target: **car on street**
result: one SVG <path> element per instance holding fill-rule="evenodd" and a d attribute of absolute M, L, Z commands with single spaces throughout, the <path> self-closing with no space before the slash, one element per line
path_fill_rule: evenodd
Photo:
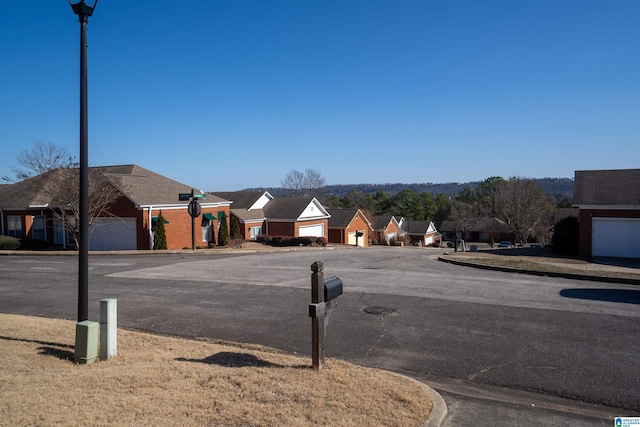
<path fill-rule="evenodd" d="M 511 248 L 514 246 L 508 241 L 502 241 L 496 245 L 500 248 Z"/>

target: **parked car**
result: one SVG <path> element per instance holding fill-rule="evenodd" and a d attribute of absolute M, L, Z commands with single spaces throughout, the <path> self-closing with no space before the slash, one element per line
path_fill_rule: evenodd
<path fill-rule="evenodd" d="M 514 246 L 508 241 L 501 241 L 497 246 L 500 248 L 511 248 Z"/>

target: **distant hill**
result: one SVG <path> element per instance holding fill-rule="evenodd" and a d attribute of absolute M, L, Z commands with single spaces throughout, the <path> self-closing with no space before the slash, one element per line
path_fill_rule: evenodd
<path fill-rule="evenodd" d="M 342 197 L 354 190 L 359 190 L 366 194 L 372 195 L 381 190 L 392 196 L 406 188 L 418 193 L 427 192 L 434 196 L 443 193 L 449 196 L 454 197 L 466 187 L 474 189 L 482 182 L 477 180 L 477 182 L 457 183 L 417 183 L 409 184 L 397 183 L 375 184 L 357 184 L 329 185 L 325 187 L 326 193 Z M 540 185 L 547 194 L 553 197 L 558 201 L 566 199 L 570 201 L 573 199 L 573 179 L 567 178 L 541 178 L 532 180 Z M 282 188 L 267 188 L 259 190 L 268 190 L 272 195 L 277 196 L 287 195 L 287 190 Z M 257 188 L 247 189 L 248 190 L 258 190 Z"/>

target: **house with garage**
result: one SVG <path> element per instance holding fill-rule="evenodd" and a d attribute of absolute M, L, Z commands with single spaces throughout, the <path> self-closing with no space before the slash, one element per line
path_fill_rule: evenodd
<path fill-rule="evenodd" d="M 243 239 L 254 239 L 260 234 L 275 236 L 315 237 L 322 237 L 327 238 L 329 213 L 315 197 L 280 197 L 276 198 L 266 191 L 260 192 L 240 192 L 215 192 L 211 195 L 228 200 L 231 204 L 230 214 L 238 220 Z"/>
<path fill-rule="evenodd" d="M 264 208 L 274 197 L 267 191 L 238 191 L 234 192 L 221 192 L 207 193 L 214 196 L 231 201 L 230 215 L 238 221 L 240 228 L 241 238 L 249 240 L 255 240 L 258 235 L 265 234 L 266 218 Z"/>
<path fill-rule="evenodd" d="M 375 244 L 388 245 L 395 243 L 395 241 L 400 240 L 403 238 L 406 232 L 402 227 L 405 219 L 391 215 L 375 215 L 371 217 L 372 235 L 372 240 Z"/>
<path fill-rule="evenodd" d="M 584 170 L 575 172 L 573 205 L 579 209 L 579 248 L 581 256 L 590 257 L 607 257 L 640 258 L 640 169 L 625 169 L 623 170 Z"/>
<path fill-rule="evenodd" d="M 328 221 L 328 243 L 342 244 L 365 247 L 369 245 L 370 234 L 373 229 L 368 219 L 360 209 L 352 208 L 347 209 L 327 209 L 327 212 L 331 215 Z"/>
<path fill-rule="evenodd" d="M 432 221 L 409 220 L 404 222 L 403 227 L 407 234 L 409 239 L 409 243 L 413 245 L 419 246 L 440 245 L 441 235 L 437 230 Z"/>
<path fill-rule="evenodd" d="M 462 223 L 461 221 L 449 220 L 443 221 L 439 229 L 445 240 L 454 240 L 456 237 L 465 241 L 478 242 L 495 242 L 506 241 L 515 242 L 516 237 L 513 228 L 506 222 L 498 218 L 492 217 L 475 217 L 467 220 Z"/>
<path fill-rule="evenodd" d="M 191 193 L 191 187 L 136 165 L 121 165 L 90 168 L 90 175 L 104 178 L 105 188 L 110 187 L 116 192 L 106 207 L 89 220 L 93 223 L 90 229 L 89 250 L 124 250 L 153 249 L 153 229 L 161 211 L 164 221 L 168 249 L 190 248 L 192 240 L 192 219 L 188 212 L 189 200 L 180 200 L 179 194 Z M 63 184 L 60 180 L 60 170 L 55 170 L 17 183 L 4 186 L 0 189 L 0 230 L 2 234 L 42 241 L 46 247 L 63 249 L 72 248 L 76 245 L 68 230 L 76 219 L 67 202 L 61 202 L 54 188 Z M 222 217 L 228 221 L 230 202 L 221 198 L 196 192 L 204 197 L 198 199 L 201 209 L 201 215 L 195 219 L 196 244 L 205 246 L 217 238 L 217 231 Z M 92 185 L 90 180 L 90 199 Z"/>

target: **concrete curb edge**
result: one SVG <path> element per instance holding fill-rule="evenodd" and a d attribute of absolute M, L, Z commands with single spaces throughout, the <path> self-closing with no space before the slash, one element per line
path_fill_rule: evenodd
<path fill-rule="evenodd" d="M 385 371 L 391 374 L 398 376 L 406 380 L 413 382 L 422 387 L 426 390 L 432 403 L 431 413 L 423 426 L 426 427 L 439 427 L 447 416 L 448 410 L 445 402 L 441 395 L 436 390 L 424 383 L 408 376 L 390 371 Z"/>
<path fill-rule="evenodd" d="M 557 277 L 577 280 L 594 281 L 610 283 L 615 283 L 633 285 L 640 285 L 640 280 L 590 275 L 581 274 L 549 272 L 543 271 L 521 269 L 517 269 L 506 267 L 493 266 L 458 260 L 440 256 L 436 260 L 456 265 L 495 271 L 533 275 L 538 276 Z"/>

